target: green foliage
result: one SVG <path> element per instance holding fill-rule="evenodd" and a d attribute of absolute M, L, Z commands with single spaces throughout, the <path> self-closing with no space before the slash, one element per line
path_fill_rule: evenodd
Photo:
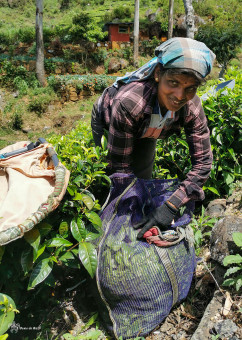
<path fill-rule="evenodd" d="M 154 55 L 154 51 L 157 46 L 159 46 L 160 42 L 161 41 L 154 36 L 152 39 L 153 40 L 145 40 L 141 41 L 141 45 L 142 53 L 143 56 L 150 55 Z"/>
<path fill-rule="evenodd" d="M 3 60 L 0 64 L 0 72 L 2 75 L 0 79 L 0 84 L 1 86 L 10 88 L 16 90 L 18 90 L 20 95 L 22 95 L 26 94 L 29 87 L 33 87 L 35 88 L 39 86 L 39 83 L 34 72 L 28 72 L 24 66 L 15 66 L 12 62 L 7 60 Z"/>
<path fill-rule="evenodd" d="M 56 68 L 56 64 L 53 60 L 49 59 L 46 59 L 45 57 L 44 63 L 44 67 L 47 74 L 54 73 L 55 73 Z"/>
<path fill-rule="evenodd" d="M 8 329 L 14 320 L 15 314 L 18 310 L 17 311 L 16 306 L 12 298 L 4 294 L 1 294 L 0 292 L 0 336 L 4 334 Z"/>
<path fill-rule="evenodd" d="M 128 6 L 119 6 L 115 8 L 114 7 L 113 14 L 114 18 L 124 19 L 127 18 L 131 18 L 132 12 L 131 8 Z"/>
<path fill-rule="evenodd" d="M 116 77 L 109 76 L 103 75 L 81 75 L 83 76 L 75 75 L 67 75 L 65 76 L 52 76 L 48 77 L 48 83 L 50 87 L 51 87 L 57 92 L 64 90 L 67 86 L 75 86 L 79 93 L 79 91 L 86 90 L 90 92 L 91 93 L 95 91 L 97 92 L 101 92 L 102 91 L 113 82 L 116 78 Z"/>
<path fill-rule="evenodd" d="M 233 184 L 236 180 L 241 179 L 241 135 L 242 123 L 240 113 L 241 83 L 241 72 L 238 70 L 230 69 L 225 77 L 226 80 L 235 79 L 236 84 L 233 90 L 227 89 L 225 93 L 218 92 L 216 95 L 210 97 L 203 103 L 203 107 L 208 120 L 208 124 L 211 134 L 211 142 L 214 159 L 210 176 L 205 185 L 204 189 L 208 199 L 214 197 L 228 195 L 232 194 Z M 179 138 L 173 135 L 164 142 L 160 139 L 157 144 L 157 152 L 154 170 L 154 177 L 169 178 L 177 177 L 182 180 L 191 168 L 188 146 L 183 132 Z M 198 94 L 200 95 L 209 90 L 209 81 L 207 87 Z M 215 81 L 211 82 L 214 86 Z"/>
<path fill-rule="evenodd" d="M 23 125 L 23 120 L 22 113 L 17 111 L 15 111 L 12 116 L 11 118 L 11 122 L 10 124 L 13 129 L 17 130 L 21 130 Z"/>
<path fill-rule="evenodd" d="M 72 20 L 72 25 L 69 29 L 68 32 L 69 38 L 72 42 L 76 43 L 80 43 L 83 40 L 85 40 L 93 42 L 97 42 L 98 40 L 102 40 L 106 35 L 107 33 L 102 31 L 102 29 L 100 25 L 96 22 L 96 20 L 91 17 L 89 13 L 85 12 L 81 12 L 81 13 L 75 15 Z"/>
<path fill-rule="evenodd" d="M 200 41 L 204 42 L 216 55 L 217 61 L 223 65 L 225 69 L 231 59 L 236 57 L 238 51 L 238 47 L 240 46 L 242 40 L 241 37 L 241 31 L 240 31 L 234 27 L 230 28 L 217 28 L 210 24 L 211 25 L 205 25 L 200 27 L 197 34 L 195 38 Z"/>
<path fill-rule="evenodd" d="M 157 2 L 157 6 L 160 10 L 160 11 L 157 16 L 157 21 L 159 21 L 160 22 L 162 31 L 167 32 L 168 30 L 168 26 L 169 8 L 169 1 L 163 0 L 158 0 Z M 184 5 L 182 0 L 177 0 L 179 1 L 174 1 L 173 12 L 178 16 L 184 14 L 185 10 L 184 9 Z"/>
<path fill-rule="evenodd" d="M 104 62 L 106 59 L 108 55 L 108 53 L 106 49 L 102 48 L 103 49 L 99 49 L 96 53 L 95 51 L 92 55 L 92 58 L 96 64 L 100 64 L 104 63 Z"/>
<path fill-rule="evenodd" d="M 108 12 L 104 15 L 104 22 L 110 22 L 117 18 L 118 19 L 122 21 L 130 21 L 133 13 L 132 7 L 124 5 L 121 5 L 116 7 L 115 8 Z"/>
<path fill-rule="evenodd" d="M 236 0 L 232 0 L 228 2 L 227 0 L 219 0 L 219 6 L 217 1 L 205 0 L 199 0 L 193 2 L 193 6 L 195 13 L 206 20 L 212 22 L 215 29 L 220 28 L 225 28 L 225 29 L 233 27 L 235 30 L 239 28 L 241 24 L 241 4 Z"/>
<path fill-rule="evenodd" d="M 28 106 L 27 106 L 29 111 L 31 111 L 36 112 L 38 116 L 40 116 L 45 112 L 47 108 L 53 101 L 57 99 L 57 95 L 54 92 L 50 87 L 46 87 L 48 88 L 38 88 L 33 90 L 29 92 L 29 98 L 30 98 Z"/>
<path fill-rule="evenodd" d="M 241 289 L 242 283 L 242 272 L 241 274 L 242 268 L 242 256 L 238 254 L 234 255 L 229 255 L 224 258 L 223 264 L 224 266 L 235 265 L 235 266 L 229 268 L 226 272 L 224 276 L 225 277 L 231 276 L 229 277 L 231 278 L 227 278 L 223 283 L 224 286 L 232 287 L 236 287 L 235 288 L 237 292 Z M 240 253 L 242 250 L 242 233 L 240 232 L 236 232 L 232 234 L 232 235 L 234 243 L 236 244 L 239 249 L 240 247 Z"/>
<path fill-rule="evenodd" d="M 20 239 L 0 248 L 0 289 L 11 293 L 14 299 L 20 300 L 22 296 L 26 296 L 26 290 L 31 291 L 35 290 L 35 294 L 40 298 L 44 291 L 44 287 L 55 287 L 56 281 L 60 268 L 78 269 L 81 276 L 84 272 L 93 277 L 95 273 L 97 262 L 97 253 L 95 244 L 98 244 L 98 239 L 102 232 L 102 223 L 98 214 L 100 207 L 98 199 L 105 201 L 109 188 L 110 180 L 105 173 L 106 164 L 103 160 L 107 153 L 105 149 L 94 147 L 90 129 L 82 124 L 66 136 L 55 136 L 49 140 L 55 147 L 59 158 L 70 171 L 70 179 L 66 194 L 57 210 Z M 95 334 L 88 331 L 88 339 L 94 338 Z M 89 319 L 88 327 L 92 324 Z"/>
<path fill-rule="evenodd" d="M 123 49 L 122 50 L 122 54 L 123 58 L 124 58 L 130 62 L 134 61 L 133 60 L 133 48 L 132 48 L 129 46 Z"/>
<path fill-rule="evenodd" d="M 31 43 L 35 41 L 35 28 L 33 27 L 34 28 L 26 27 L 22 27 L 24 28 L 20 28 L 18 32 L 16 33 L 16 37 L 15 37 L 17 41 L 25 43 Z"/>
<path fill-rule="evenodd" d="M 192 218 L 190 225 L 192 227 L 194 234 L 194 235 L 196 254 L 199 255 L 202 246 L 209 240 L 211 233 L 211 227 L 212 229 L 217 221 L 217 219 L 216 218 L 212 218 L 209 216 L 205 216 L 205 209 L 202 205 L 202 208 L 201 215 Z"/>

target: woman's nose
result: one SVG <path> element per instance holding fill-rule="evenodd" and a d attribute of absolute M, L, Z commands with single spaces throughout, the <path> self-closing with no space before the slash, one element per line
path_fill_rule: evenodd
<path fill-rule="evenodd" d="M 186 97 L 185 90 L 183 88 L 179 87 L 178 87 L 175 92 L 174 94 L 177 99 L 180 100 L 180 101 L 185 99 Z"/>

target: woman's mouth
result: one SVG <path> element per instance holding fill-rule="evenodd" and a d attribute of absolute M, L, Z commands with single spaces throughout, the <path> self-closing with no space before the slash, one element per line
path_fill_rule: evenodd
<path fill-rule="evenodd" d="M 171 99 L 172 104 L 177 107 L 183 106 L 185 103 L 184 101 L 180 101 L 173 99 Z"/>

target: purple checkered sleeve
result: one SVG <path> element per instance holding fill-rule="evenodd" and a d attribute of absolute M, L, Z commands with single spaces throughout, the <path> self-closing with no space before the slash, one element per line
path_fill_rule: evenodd
<path fill-rule="evenodd" d="M 195 96 L 192 101 L 189 102 L 188 107 L 188 113 L 185 117 L 184 127 L 191 157 L 192 169 L 188 173 L 185 179 L 169 200 L 172 203 L 178 208 L 187 203 L 190 199 L 197 200 L 204 200 L 204 193 L 202 188 L 210 173 L 213 157 L 210 142 L 210 135 L 205 114 L 201 105 L 201 102 L 198 96 Z"/>
<path fill-rule="evenodd" d="M 108 156 L 110 165 L 113 171 L 120 172 L 132 173 L 132 156 L 134 141 L 137 138 L 141 137 L 144 127 L 149 120 L 154 107 L 150 104 L 155 100 L 156 89 L 153 82 L 146 82 L 146 87 L 141 81 L 136 83 L 132 83 L 119 90 L 113 101 L 110 118 L 108 140 Z"/>

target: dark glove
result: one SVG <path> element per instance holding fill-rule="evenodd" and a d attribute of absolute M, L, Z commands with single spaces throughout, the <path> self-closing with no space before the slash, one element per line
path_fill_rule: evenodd
<path fill-rule="evenodd" d="M 167 202 L 166 201 L 163 205 L 157 208 L 151 213 L 147 216 L 142 219 L 142 221 L 132 227 L 136 229 L 142 228 L 137 237 L 142 238 L 145 232 L 149 230 L 151 228 L 155 226 L 159 227 L 160 230 L 163 231 L 167 229 L 171 224 L 175 216 L 178 211 L 178 209 L 172 206 Z"/>

